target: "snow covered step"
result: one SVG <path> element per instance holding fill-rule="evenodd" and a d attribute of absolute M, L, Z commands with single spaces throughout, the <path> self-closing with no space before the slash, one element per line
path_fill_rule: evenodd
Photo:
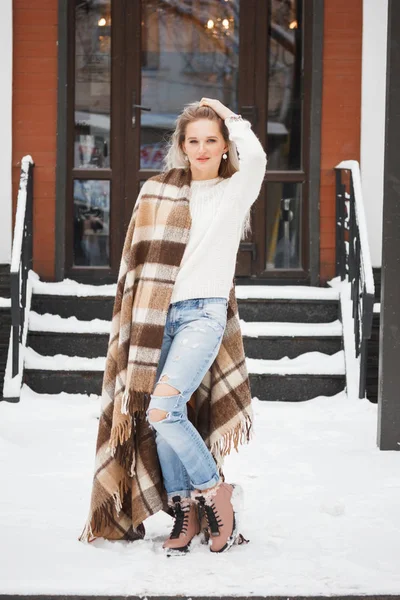
<path fill-rule="evenodd" d="M 110 330 L 111 322 L 106 320 L 94 319 L 90 321 L 81 321 L 75 317 L 63 318 L 58 315 L 44 314 L 39 314 L 34 311 L 29 312 L 29 327 L 27 345 L 41 355 L 54 355 L 61 352 L 65 355 L 93 358 L 101 356 L 106 356 Z"/>
<path fill-rule="evenodd" d="M 70 356 L 60 353 L 53 356 L 42 355 L 30 347 L 26 347 L 24 355 L 24 364 L 26 369 L 38 369 L 60 371 L 103 371 L 105 367 L 105 356 L 91 358 L 78 356 Z"/>
<path fill-rule="evenodd" d="M 0 308 L 4 308 L 11 307 L 11 298 L 7 297 L 4 297 L 0 296 Z"/>
<path fill-rule="evenodd" d="M 316 300 L 320 301 L 329 300 L 339 300 L 339 290 L 330 287 L 325 288 L 306 286 L 274 286 L 252 285 L 236 285 L 236 295 L 237 299 L 268 299 L 301 300 Z"/>
<path fill-rule="evenodd" d="M 320 290 L 325 293 L 319 298 L 306 298 L 302 299 L 290 298 L 241 298 L 242 293 L 241 286 L 236 286 L 240 318 L 246 321 L 291 322 L 318 323 L 335 321 L 338 317 L 339 302 L 336 296 L 336 290 Z M 73 316 L 80 320 L 89 320 L 97 318 L 103 320 L 111 320 L 114 301 L 114 296 L 83 296 L 38 294 L 34 293 L 32 300 L 32 310 L 41 314 L 49 313 L 66 318 Z M 313 295 L 319 295 L 314 292 L 320 288 L 313 289 Z M 334 292 L 327 296 L 326 291 Z"/>
<path fill-rule="evenodd" d="M 240 320 L 246 357 L 257 359 L 279 359 L 286 356 L 293 358 L 305 353 L 316 351 L 331 355 L 339 351 L 342 347 L 342 325 L 339 320 L 329 323 L 310 324 L 306 323 L 279 323 L 247 322 Z"/>
<path fill-rule="evenodd" d="M 332 396 L 345 389 L 345 367 L 343 351 L 339 351 L 332 356 L 327 356 L 318 352 L 311 352 L 298 357 L 292 360 L 286 357 L 280 360 L 266 360 L 246 359 L 247 366 L 251 383 L 252 394 L 263 400 L 288 401 L 302 401 L 311 399 L 320 395 Z"/>
<path fill-rule="evenodd" d="M 72 393 L 91 393 L 100 394 L 105 366 L 105 356 L 90 358 L 78 356 L 69 356 L 59 353 L 52 356 L 38 354 L 32 347 L 27 347 L 25 351 L 24 381 L 30 388 L 38 393 L 45 393 L 54 394 L 63 392 Z"/>
<path fill-rule="evenodd" d="M 339 315 L 339 301 L 333 294 L 331 298 L 312 299 L 270 298 L 238 298 L 239 317 L 247 322 L 275 322 L 298 323 L 330 323 L 337 320 Z"/>
<path fill-rule="evenodd" d="M 344 361 L 343 350 L 330 357 L 318 352 L 309 353 L 292 360 L 285 358 L 277 361 L 246 358 L 253 395 L 262 400 L 295 401 L 309 400 L 319 395 L 334 395 L 345 388 Z M 49 393 L 54 394 L 62 392 L 73 393 L 101 394 L 105 357 L 90 358 L 70 357 L 60 354 L 53 356 L 41 356 L 29 347 L 26 352 L 24 382 L 37 393 Z"/>
<path fill-rule="evenodd" d="M 32 310 L 29 313 L 29 331 L 41 332 L 82 333 L 109 334 L 111 327 L 111 321 L 107 320 L 95 319 L 88 321 L 81 321 L 74 316 L 66 318 L 60 316 L 47 313 L 45 314 L 40 314 Z"/>
<path fill-rule="evenodd" d="M 101 395 L 103 375 L 103 371 L 97 370 L 67 370 L 37 369 L 25 368 L 23 382 L 35 392 L 41 394 L 57 394 L 64 392 L 74 394 L 76 393 Z"/>
<path fill-rule="evenodd" d="M 117 287 L 116 283 L 103 285 L 98 285 L 84 284 L 68 278 L 60 282 L 46 282 L 38 280 L 33 283 L 33 293 L 39 295 L 66 296 L 91 297 L 96 296 L 115 297 Z"/>
<path fill-rule="evenodd" d="M 309 400 L 318 396 L 332 396 L 345 389 L 345 375 L 310 375 L 292 374 L 283 376 L 278 374 L 249 374 L 252 395 L 264 401 L 289 401 L 293 402 Z M 24 381 L 33 391 L 43 394 L 57 394 L 62 392 L 71 393 L 93 394 L 100 395 L 102 386 L 103 375 L 102 371 L 62 371 L 38 369 L 26 369 L 24 373 Z"/>
<path fill-rule="evenodd" d="M 49 294 L 42 293 L 38 294 L 34 293 L 32 297 L 31 309 L 36 313 L 57 315 L 63 318 L 67 318 L 75 316 L 78 320 L 84 320 L 89 321 L 93 319 L 97 319 L 111 321 L 114 301 L 114 296 L 81 296 Z"/>
<path fill-rule="evenodd" d="M 302 286 L 247 286 L 236 284 L 236 291 L 240 317 L 246 321 L 305 322 L 314 323 L 335 321 L 338 317 L 338 291 L 333 288 L 322 288 Z M 41 314 L 57 314 L 65 318 L 74 316 L 81 320 L 90 320 L 96 318 L 104 320 L 111 320 L 116 288 L 115 284 L 99 286 L 80 284 L 69 279 L 59 283 L 35 282 L 33 290 L 32 310 Z"/>
<path fill-rule="evenodd" d="M 337 337 L 342 335 L 342 324 L 338 319 L 333 322 L 313 324 L 307 323 L 266 322 L 247 322 L 240 318 L 240 323 L 242 334 L 251 337 Z"/>
<path fill-rule="evenodd" d="M 276 359 L 286 356 L 292 358 L 305 352 L 318 351 L 328 354 L 333 354 L 341 349 L 342 324 L 338 320 L 332 323 L 311 324 L 295 323 L 279 323 L 247 322 L 240 320 L 243 336 L 246 356 L 253 358 L 263 358 Z M 31 310 L 29 317 L 29 324 L 28 345 L 42 355 L 53 355 L 61 352 L 69 356 L 97 357 L 106 355 L 110 328 L 110 321 L 95 319 L 91 321 L 80 321 L 75 317 L 63 318 L 57 315 L 41 315 Z"/>
<path fill-rule="evenodd" d="M 279 360 L 271 360 L 246 358 L 246 362 L 249 374 L 274 374 L 285 375 L 290 374 L 313 375 L 345 375 L 345 369 L 344 351 L 341 350 L 331 356 L 325 355 L 324 353 L 314 352 L 306 353 L 293 359 L 286 357 Z"/>
<path fill-rule="evenodd" d="M 249 376 L 251 384 L 252 395 L 257 396 L 260 400 L 267 401 L 299 402 L 309 400 L 321 396 L 334 396 L 344 390 L 346 385 L 345 375 L 303 375 L 299 374 L 283 375 L 278 374 L 258 375 L 252 374 Z"/>
<path fill-rule="evenodd" d="M 61 352 L 65 355 L 70 357 L 74 356 L 92 358 L 101 357 L 105 357 L 107 353 L 109 334 L 95 333 L 61 332 L 43 331 L 29 331 L 28 336 L 27 345 L 41 355 L 53 356 Z"/>

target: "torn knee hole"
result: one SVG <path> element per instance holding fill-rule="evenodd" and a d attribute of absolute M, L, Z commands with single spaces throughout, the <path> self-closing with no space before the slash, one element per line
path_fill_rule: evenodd
<path fill-rule="evenodd" d="M 181 393 L 177 389 L 170 385 L 171 384 L 166 383 L 169 379 L 168 375 L 163 375 L 159 382 L 156 386 L 153 395 L 168 396 L 170 396 L 175 395 Z"/>
<path fill-rule="evenodd" d="M 148 415 L 150 423 L 151 422 L 157 422 L 166 419 L 166 418 L 168 414 L 167 412 L 160 409 L 150 409 Z"/>

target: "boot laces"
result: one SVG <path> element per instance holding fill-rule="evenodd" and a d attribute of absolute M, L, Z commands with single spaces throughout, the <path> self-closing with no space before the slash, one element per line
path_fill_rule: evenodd
<path fill-rule="evenodd" d="M 182 504 L 181 501 L 174 501 L 173 507 L 174 515 L 174 522 L 170 538 L 173 539 L 179 538 L 182 533 L 186 533 L 188 525 L 190 507 L 189 503 L 186 504 Z"/>
<path fill-rule="evenodd" d="M 205 512 L 206 518 L 212 535 L 219 535 L 219 530 L 221 526 L 222 528 L 223 523 L 216 507 L 213 501 L 211 504 L 207 504 L 203 496 L 197 497 L 197 498 L 201 504 Z"/>

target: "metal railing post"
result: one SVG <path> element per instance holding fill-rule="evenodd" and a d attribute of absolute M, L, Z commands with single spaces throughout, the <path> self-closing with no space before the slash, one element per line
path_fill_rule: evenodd
<path fill-rule="evenodd" d="M 352 313 L 354 321 L 354 333 L 356 357 L 360 357 L 359 398 L 365 397 L 368 356 L 367 340 L 371 337 L 373 315 L 374 291 L 373 273 L 371 264 L 361 186 L 360 169 L 357 161 L 344 161 L 335 167 L 336 185 L 336 274 L 345 279 L 346 269 L 351 289 Z M 350 175 L 348 191 L 342 181 L 342 171 L 348 171 Z M 345 216 L 347 199 L 349 204 L 348 213 L 348 225 Z M 345 236 L 345 231 L 348 231 L 348 244 L 346 249 Z"/>

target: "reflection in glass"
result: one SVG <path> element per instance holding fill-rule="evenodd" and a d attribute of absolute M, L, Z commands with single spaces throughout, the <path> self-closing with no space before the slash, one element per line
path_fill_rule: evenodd
<path fill-rule="evenodd" d="M 108 168 L 110 164 L 110 92 L 111 70 L 111 0 L 75 0 L 75 16 L 76 20 L 75 35 L 75 127 L 74 164 L 75 168 Z"/>
<path fill-rule="evenodd" d="M 74 180 L 74 266 L 109 266 L 110 262 L 109 246 L 110 216 L 110 182 L 103 180 Z"/>
<path fill-rule="evenodd" d="M 301 146 L 302 90 L 303 83 L 302 75 L 303 39 L 302 16 L 302 0 L 269 0 L 269 45 L 268 112 L 268 170 L 292 170 L 301 168 Z"/>
<path fill-rule="evenodd" d="M 141 104 L 151 107 L 151 112 L 141 112 L 141 168 L 161 170 L 166 150 L 166 140 L 175 128 L 175 121 L 185 104 L 198 100 L 203 96 L 219 99 L 233 111 L 238 113 L 239 4 L 239 0 L 222 1 L 216 0 L 204 0 L 200 2 L 192 0 L 176 0 L 168 3 L 162 0 L 142 0 L 142 61 Z"/>
<path fill-rule="evenodd" d="M 301 208 L 302 190 L 302 183 L 273 183 L 269 182 L 267 186 L 268 208 L 267 231 L 267 269 L 287 269 L 300 268 L 301 264 L 300 243 L 302 206 Z"/>

